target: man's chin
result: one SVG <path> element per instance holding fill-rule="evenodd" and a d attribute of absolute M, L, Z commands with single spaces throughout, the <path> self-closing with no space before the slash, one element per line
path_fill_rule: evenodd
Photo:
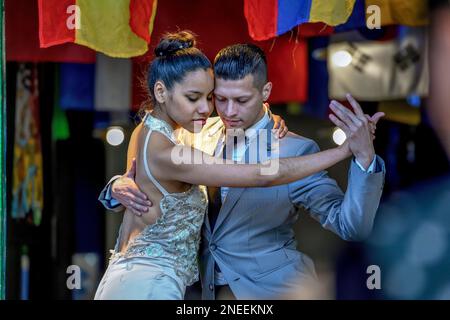
<path fill-rule="evenodd" d="M 227 120 L 223 121 L 224 124 L 226 129 L 244 129 L 245 126 L 244 125 L 243 121 L 225 121 Z"/>

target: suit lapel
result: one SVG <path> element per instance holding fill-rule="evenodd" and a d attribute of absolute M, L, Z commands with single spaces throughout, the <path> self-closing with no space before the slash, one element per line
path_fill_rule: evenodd
<path fill-rule="evenodd" d="M 230 188 L 225 199 L 224 203 L 223 203 L 218 215 L 213 232 L 214 233 L 219 227 L 232 210 L 238 200 L 241 196 L 245 189 L 246 188 Z"/>
<path fill-rule="evenodd" d="M 210 235 L 212 233 L 211 228 L 209 221 L 209 217 L 208 213 L 205 215 L 204 222 L 206 229 Z"/>

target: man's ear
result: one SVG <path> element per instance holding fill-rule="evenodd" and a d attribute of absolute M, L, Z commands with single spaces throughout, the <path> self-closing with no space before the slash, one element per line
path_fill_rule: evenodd
<path fill-rule="evenodd" d="M 271 82 L 267 82 L 263 87 L 262 92 L 263 100 L 264 102 L 268 100 L 270 96 L 272 88 L 272 84 Z"/>
<path fill-rule="evenodd" d="M 161 104 L 165 103 L 167 99 L 167 89 L 163 82 L 161 81 L 157 81 L 154 86 L 154 95 L 157 102 Z"/>

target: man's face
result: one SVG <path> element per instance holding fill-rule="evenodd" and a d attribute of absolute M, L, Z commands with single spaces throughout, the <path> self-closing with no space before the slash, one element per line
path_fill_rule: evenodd
<path fill-rule="evenodd" d="M 227 129 L 247 129 L 263 116 L 264 112 L 263 104 L 264 100 L 263 93 L 264 89 L 259 89 L 254 86 L 253 75 L 249 75 L 239 80 L 226 80 L 215 77 L 215 90 L 214 88 L 215 105 L 217 112 Z"/>

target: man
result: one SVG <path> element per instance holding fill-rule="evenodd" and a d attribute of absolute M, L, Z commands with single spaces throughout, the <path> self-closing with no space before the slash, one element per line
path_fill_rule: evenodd
<path fill-rule="evenodd" d="M 304 254 L 296 250 L 296 243 L 292 227 L 298 217 L 297 209 L 301 206 L 307 208 L 312 216 L 325 228 L 334 232 L 346 240 L 362 240 L 370 233 L 382 191 L 384 176 L 384 163 L 374 152 L 369 122 L 376 123 L 382 115 L 378 114 L 371 118 L 364 115 L 356 101 L 349 97 L 355 113 L 333 101 L 332 108 L 336 115 L 331 120 L 345 129 L 351 150 L 355 157 L 351 164 L 347 193 L 343 193 L 334 181 L 322 172 L 287 185 L 265 188 L 208 188 L 209 207 L 202 234 L 202 244 L 200 249 L 202 294 L 203 299 L 227 298 L 252 299 L 279 298 L 288 295 L 300 285 L 316 281 L 313 261 Z M 258 130 L 263 129 L 270 133 L 274 122 L 262 104 L 270 97 L 272 83 L 267 81 L 267 63 L 263 51 L 255 45 L 237 44 L 222 49 L 215 58 L 214 66 L 215 80 L 215 104 L 220 120 L 216 118 L 209 121 L 203 130 L 206 134 L 202 144 L 203 151 L 223 156 L 225 141 L 224 129 L 246 129 L 245 143 L 237 144 L 229 157 L 236 161 L 245 161 L 253 145 L 258 143 Z M 109 184 L 103 191 L 100 198 L 107 208 L 112 208 L 111 199 L 116 199 L 129 206 L 141 209 L 147 204 L 146 196 L 139 193 L 131 172 Z M 319 148 L 313 141 L 289 132 L 279 143 L 279 157 L 290 157 L 318 152 Z M 270 158 L 272 150 L 271 139 L 267 139 L 267 153 Z"/>

